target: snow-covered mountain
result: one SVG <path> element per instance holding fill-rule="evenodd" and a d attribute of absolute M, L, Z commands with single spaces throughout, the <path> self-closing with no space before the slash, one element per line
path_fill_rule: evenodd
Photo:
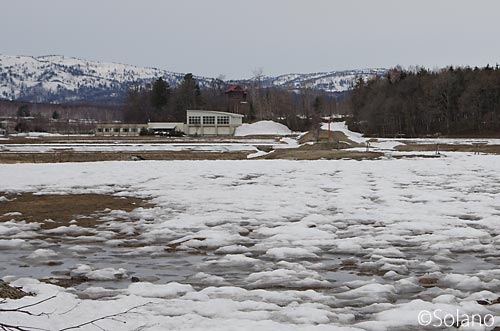
<path fill-rule="evenodd" d="M 117 100 L 123 97 L 128 89 L 133 84 L 141 85 L 149 82 L 161 76 L 174 86 L 182 80 L 184 74 L 176 73 L 154 68 L 143 68 L 130 65 L 89 61 L 63 56 L 43 56 L 37 57 L 0 55 L 0 98 L 10 100 L 19 100 L 39 102 L 97 101 L 110 101 Z M 202 86 L 208 83 L 209 79 L 202 77 L 195 77 Z"/>
<path fill-rule="evenodd" d="M 291 89 L 309 88 L 323 90 L 329 92 L 345 92 L 351 90 L 355 85 L 359 78 L 366 80 L 373 78 L 377 76 L 381 76 L 385 74 L 387 70 L 380 68 L 374 69 L 365 69 L 325 72 L 305 74 L 287 74 L 276 77 L 269 77 L 264 80 L 264 85 L 270 85 L 284 87 Z"/>
<path fill-rule="evenodd" d="M 55 103 L 76 101 L 91 102 L 116 102 L 122 100 L 131 84 L 141 85 L 149 83 L 154 79 L 162 77 L 173 86 L 177 85 L 182 79 L 184 74 L 153 68 L 143 68 L 124 64 L 96 62 L 61 56 L 43 56 L 37 57 L 0 55 L 0 99 L 29 101 L 34 102 L 51 102 Z M 274 77 L 265 77 L 262 81 L 262 86 L 274 86 L 292 89 L 305 88 L 303 87 L 322 89 L 329 92 L 343 92 L 351 89 L 359 77 L 366 79 L 384 73 L 385 69 L 369 69 L 308 74 L 291 74 Z M 211 78 L 195 76 L 202 88 L 208 86 L 212 80 Z M 243 84 L 251 82 L 248 80 L 240 80 Z"/>

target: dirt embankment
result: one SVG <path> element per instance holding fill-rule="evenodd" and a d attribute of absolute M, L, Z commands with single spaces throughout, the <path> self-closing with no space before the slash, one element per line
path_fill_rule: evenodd
<path fill-rule="evenodd" d="M 245 159 L 250 152 L 202 152 L 190 151 L 168 152 L 81 152 L 60 151 L 56 152 L 36 153 L 0 153 L 0 163 L 8 164 L 13 163 L 50 163 L 73 162 L 87 162 L 110 161 L 153 160 L 234 160 Z"/>
<path fill-rule="evenodd" d="M 324 144 L 326 146 L 308 145 L 295 149 L 285 149 L 277 150 L 263 157 L 265 159 L 277 159 L 300 160 L 317 160 L 321 159 L 330 160 L 351 159 L 358 160 L 367 160 L 381 158 L 384 154 L 380 152 L 370 152 L 350 151 L 343 149 L 327 148 L 328 144 Z"/>
<path fill-rule="evenodd" d="M 348 148 L 357 147 L 363 147 L 364 145 L 359 144 L 348 139 L 348 138 L 343 132 L 332 131 L 329 138 L 327 130 L 320 130 L 318 138 L 315 132 L 310 132 L 301 137 L 299 142 L 303 145 L 298 148 L 290 149 L 278 149 L 271 153 L 260 158 L 267 159 L 280 159 L 303 160 L 317 160 L 321 159 L 330 160 L 348 159 L 361 160 L 377 159 L 384 155 L 380 152 L 349 151 Z"/>

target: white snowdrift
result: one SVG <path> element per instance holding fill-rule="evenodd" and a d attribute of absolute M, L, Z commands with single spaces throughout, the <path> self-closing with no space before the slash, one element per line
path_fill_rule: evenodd
<path fill-rule="evenodd" d="M 286 126 L 282 124 L 272 121 L 260 121 L 250 124 L 244 124 L 236 129 L 235 136 L 263 135 L 288 135 L 293 132 Z"/>

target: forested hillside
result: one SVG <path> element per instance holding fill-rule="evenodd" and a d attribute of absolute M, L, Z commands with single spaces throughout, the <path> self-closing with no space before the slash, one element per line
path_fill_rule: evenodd
<path fill-rule="evenodd" d="M 400 68 L 389 70 L 386 76 L 373 79 L 367 82 L 359 80 L 351 95 L 350 99 L 353 117 L 349 127 L 360 131 L 367 135 L 388 136 L 407 136 L 411 137 L 427 135 L 498 135 L 500 131 L 500 70 L 498 66 L 494 67 L 488 66 L 484 68 L 456 68 L 450 67 L 436 72 L 423 69 L 404 70 Z"/>

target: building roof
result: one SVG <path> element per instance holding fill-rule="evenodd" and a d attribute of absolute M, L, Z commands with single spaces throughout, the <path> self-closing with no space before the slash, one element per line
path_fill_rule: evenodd
<path fill-rule="evenodd" d="M 148 124 L 132 123 L 97 123 L 96 126 L 99 127 L 125 127 L 123 128 L 132 127 L 146 127 L 147 125 Z"/>
<path fill-rule="evenodd" d="M 240 93 L 247 94 L 247 91 L 245 90 L 240 86 L 236 84 L 234 84 L 224 92 L 227 94 L 228 93 L 236 93 L 234 92 Z"/>
<path fill-rule="evenodd" d="M 148 125 L 148 129 L 170 130 L 174 130 L 177 126 L 183 125 L 183 123 L 171 122 L 149 122 Z"/>
<path fill-rule="evenodd" d="M 237 117 L 244 117 L 244 115 L 233 113 L 219 111 L 201 110 L 187 110 L 187 113 L 192 112 L 199 112 L 206 113 L 207 115 L 211 114 L 216 115 L 223 115 Z"/>

